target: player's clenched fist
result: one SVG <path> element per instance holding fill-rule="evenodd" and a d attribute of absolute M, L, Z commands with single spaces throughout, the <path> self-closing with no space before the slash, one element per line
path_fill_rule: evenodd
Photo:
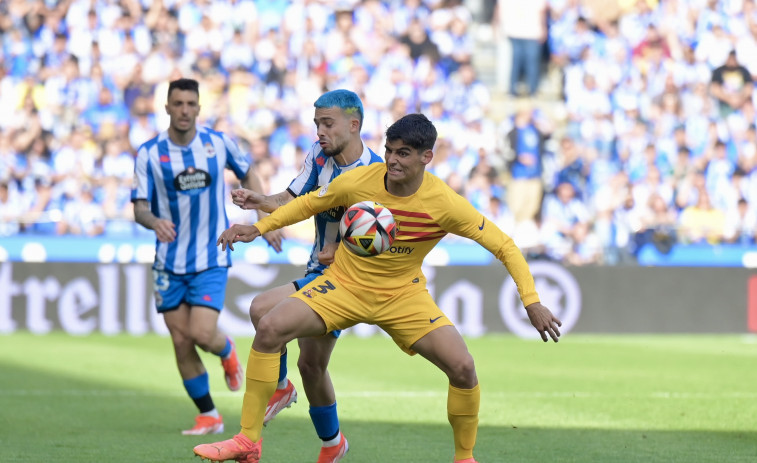
<path fill-rule="evenodd" d="M 247 189 L 241 188 L 231 191 L 232 202 L 240 208 L 245 210 L 258 209 L 262 206 L 266 196 Z"/>
<path fill-rule="evenodd" d="M 261 234 L 255 225 L 249 225 L 235 224 L 221 234 L 217 241 L 217 245 L 222 246 L 222 250 L 226 250 L 227 247 L 233 251 L 234 250 L 233 243 L 238 242 L 251 242 Z"/>

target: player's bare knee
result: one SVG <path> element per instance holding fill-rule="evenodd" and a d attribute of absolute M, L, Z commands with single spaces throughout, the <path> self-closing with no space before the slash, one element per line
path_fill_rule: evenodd
<path fill-rule="evenodd" d="M 280 350 L 288 340 L 284 338 L 280 329 L 276 322 L 269 317 L 262 317 L 258 323 L 255 336 L 254 345 L 260 348 L 275 350 Z"/>
<path fill-rule="evenodd" d="M 172 322 L 166 322 L 167 327 L 170 335 L 174 343 L 180 343 L 187 340 L 191 342 L 191 338 L 190 327 L 188 324 Z"/>
<path fill-rule="evenodd" d="M 301 377 L 304 382 L 317 382 L 324 374 L 326 370 L 326 366 L 315 359 L 300 356 L 297 364 Z"/>
<path fill-rule="evenodd" d="M 258 304 L 256 304 L 256 299 L 253 299 L 250 305 L 249 311 L 250 319 L 254 327 L 257 329 L 260 319 L 263 315 Z"/>
<path fill-rule="evenodd" d="M 188 350 L 194 348 L 194 342 L 192 338 L 189 334 L 184 332 L 180 330 L 174 330 L 170 332 L 173 345 L 176 352 L 183 352 Z"/>
<path fill-rule="evenodd" d="M 256 331 L 261 318 L 270 311 L 271 307 L 271 303 L 264 294 L 254 297 L 251 303 L 249 311 L 251 322 L 256 329 Z"/>
<path fill-rule="evenodd" d="M 204 327 L 199 328 L 193 328 L 191 332 L 191 338 L 194 344 L 200 348 L 205 351 L 210 351 L 212 343 L 215 337 L 215 330 L 211 330 Z"/>
<path fill-rule="evenodd" d="M 469 355 L 452 365 L 448 372 L 448 376 L 451 384 L 456 387 L 467 389 L 473 388 L 478 383 L 474 362 L 472 356 Z"/>

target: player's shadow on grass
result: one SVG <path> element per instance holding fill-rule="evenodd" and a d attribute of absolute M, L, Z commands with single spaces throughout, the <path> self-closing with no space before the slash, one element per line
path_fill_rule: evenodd
<path fill-rule="evenodd" d="M 617 462 L 628 463 L 690 463 L 757 462 L 757 433 L 682 431 L 616 430 L 589 429 L 523 428 L 495 426 L 480 426 L 476 448 L 476 459 L 481 463 L 533 463 L 538 462 L 561 463 Z M 453 455 L 451 427 L 443 424 L 430 424 L 353 421 L 348 418 L 342 418 L 342 428 L 352 447 L 344 463 L 371 463 L 387 461 L 452 463 Z M 319 444 L 309 421 L 279 416 L 264 432 L 264 451 L 270 462 L 311 463 L 315 461 Z M 307 440 L 307 454 L 298 454 L 293 452 L 293 442 Z"/>
<path fill-rule="evenodd" d="M 191 424 L 193 406 L 180 390 L 169 393 L 131 388 L 51 374 L 0 363 L 0 443 L 3 449 L 2 462 L 193 462 L 192 446 L 198 444 L 227 438 L 238 432 L 242 395 L 221 398 L 227 429 L 223 434 L 208 436 L 181 436 L 179 430 Z M 605 462 L 640 463 L 690 463 L 757 462 L 757 432 L 620 430 L 559 428 L 517 428 L 510 426 L 481 426 L 475 455 L 480 463 L 514 463 L 531 462 L 570 463 Z M 448 463 L 452 461 L 452 439 L 450 427 L 444 423 L 411 423 L 413 410 L 407 410 L 407 422 L 373 422 L 342 417 L 342 427 L 352 446 L 344 463 L 375 463 L 387 461 Z M 263 463 L 314 463 L 320 445 L 308 419 L 285 412 L 264 429 Z M 297 407 L 307 407 L 303 396 Z"/>

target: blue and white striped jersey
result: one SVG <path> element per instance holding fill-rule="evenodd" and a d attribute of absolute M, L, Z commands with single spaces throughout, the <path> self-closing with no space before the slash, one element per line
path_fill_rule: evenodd
<path fill-rule="evenodd" d="M 300 196 L 315 190 L 329 183 L 337 176 L 356 167 L 384 161 L 381 157 L 367 147 L 363 141 L 363 151 L 360 157 L 354 162 L 345 166 L 338 165 L 333 158 L 324 154 L 318 142 L 315 141 L 307 155 L 302 169 L 296 178 L 292 181 L 287 189 L 293 196 Z M 307 266 L 306 273 L 321 272 L 327 267 L 318 261 L 318 254 L 323 248 L 325 244 L 336 242 L 339 235 L 339 223 L 344 212 L 345 208 L 339 207 L 314 215 L 315 229 L 315 240 Z"/>
<path fill-rule="evenodd" d="M 180 146 L 172 143 L 166 130 L 139 147 L 137 154 L 131 200 L 145 199 L 150 203 L 153 214 L 160 218 L 171 220 L 176 226 L 177 237 L 172 243 L 163 243 L 156 240 L 156 254 L 153 268 L 178 274 L 197 273 L 211 268 L 231 266 L 231 257 L 228 249 L 224 253 L 216 244 L 217 238 L 229 226 L 224 205 L 225 186 L 223 169 L 229 167 L 239 179 L 244 178 L 252 162 L 249 156 L 241 152 L 235 142 L 226 135 L 205 127 L 197 127 L 197 134 L 189 146 Z"/>

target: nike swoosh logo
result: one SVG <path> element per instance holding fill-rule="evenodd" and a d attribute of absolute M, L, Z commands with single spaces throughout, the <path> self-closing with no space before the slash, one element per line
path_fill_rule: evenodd
<path fill-rule="evenodd" d="M 481 226 L 477 227 L 480 229 L 478 230 L 483 230 L 485 221 L 485 219 L 482 219 L 482 223 Z"/>
<path fill-rule="evenodd" d="M 430 323 L 432 323 L 433 325 L 433 323 L 441 318 L 442 318 L 442 316 L 438 316 L 438 317 L 431 319 L 430 318 Z"/>

